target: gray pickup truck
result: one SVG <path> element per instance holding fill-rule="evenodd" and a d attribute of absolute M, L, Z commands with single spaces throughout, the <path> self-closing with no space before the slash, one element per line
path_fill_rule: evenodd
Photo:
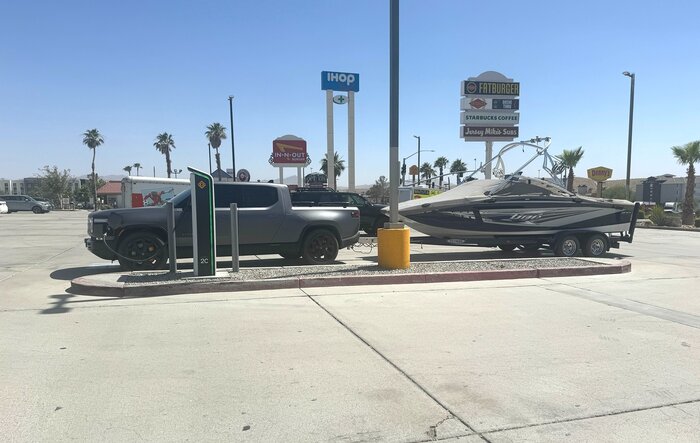
<path fill-rule="evenodd" d="M 239 255 L 278 254 L 287 259 L 303 258 L 308 264 L 323 264 L 333 262 L 337 256 L 339 248 L 350 246 L 359 240 L 360 211 L 353 207 L 346 208 L 292 207 L 289 188 L 285 185 L 254 183 L 225 183 L 215 182 L 216 239 L 218 256 L 231 256 L 230 203 L 237 203 L 239 210 Z M 118 260 L 124 270 L 164 269 L 166 265 L 168 253 L 166 207 L 142 207 L 99 211 L 88 214 L 88 238 L 84 239 L 86 246 L 94 255 L 107 260 Z M 175 223 L 177 258 L 192 258 L 193 252 L 190 189 L 177 194 L 172 200 L 175 207 Z"/>

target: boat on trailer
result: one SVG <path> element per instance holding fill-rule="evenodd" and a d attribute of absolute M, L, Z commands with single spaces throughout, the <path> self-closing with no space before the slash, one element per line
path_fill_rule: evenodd
<path fill-rule="evenodd" d="M 486 246 L 497 246 L 509 252 L 517 247 L 526 250 L 536 250 L 542 247 L 551 248 L 558 256 L 573 256 L 582 251 L 585 256 L 600 256 L 621 242 L 632 242 L 639 205 L 625 200 L 597 198 L 580 195 L 566 190 L 557 176 L 562 167 L 548 155 L 549 141 L 547 137 L 544 148 L 527 141 L 508 144 L 490 161 L 469 175 L 464 183 L 439 195 L 400 203 L 398 209 L 400 220 L 410 227 L 433 238 L 447 240 L 455 244 Z M 536 149 L 534 156 L 514 172 L 506 176 L 503 155 L 515 147 L 528 147 Z M 552 177 L 548 180 L 524 176 L 521 171 L 538 157 L 544 157 L 543 168 Z M 494 164 L 494 179 L 475 180 L 473 176 Z"/>

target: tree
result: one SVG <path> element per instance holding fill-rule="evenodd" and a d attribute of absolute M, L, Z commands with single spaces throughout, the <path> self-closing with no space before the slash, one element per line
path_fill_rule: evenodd
<path fill-rule="evenodd" d="M 696 141 L 690 142 L 682 146 L 676 146 L 671 148 L 674 156 L 681 165 L 688 165 L 687 172 L 685 195 L 682 207 L 682 223 L 685 225 L 694 225 L 694 203 L 695 181 L 695 170 L 694 163 L 700 162 L 700 140 Z"/>
<path fill-rule="evenodd" d="M 442 190 L 443 182 L 443 170 L 449 163 L 448 159 L 443 156 L 441 156 L 436 159 L 433 166 L 439 169 L 439 186 Z"/>
<path fill-rule="evenodd" d="M 215 149 L 216 153 L 215 156 L 217 167 L 218 172 L 219 170 L 219 181 L 221 181 L 221 165 L 219 152 L 218 150 L 221 144 L 222 140 L 227 138 L 226 133 L 226 128 L 219 123 L 211 123 L 207 128 L 205 135 L 209 141 L 211 148 Z"/>
<path fill-rule="evenodd" d="M 88 148 L 92 150 L 93 154 L 92 159 L 92 172 L 91 176 L 94 178 L 96 177 L 95 170 L 95 162 L 96 148 L 104 143 L 104 139 L 100 133 L 97 129 L 92 129 L 86 131 L 83 135 L 83 142 Z M 93 180 L 93 201 L 96 203 L 97 201 L 96 190 L 97 192 L 97 184 L 96 180 Z M 97 203 L 95 205 L 95 210 L 97 207 Z"/>
<path fill-rule="evenodd" d="M 372 200 L 376 202 L 383 203 L 387 201 L 389 197 L 389 182 L 385 176 L 380 176 L 378 180 L 376 180 L 374 185 L 371 186 L 367 192 L 367 196 Z"/>
<path fill-rule="evenodd" d="M 564 168 L 569 168 L 567 176 L 567 189 L 569 192 L 573 192 L 574 173 L 573 169 L 578 163 L 581 159 L 584 154 L 582 147 L 578 147 L 577 149 L 573 150 L 563 150 L 561 155 L 555 157 Z"/>
<path fill-rule="evenodd" d="M 615 199 L 630 199 L 630 196 L 627 194 L 625 185 L 615 185 L 604 189 L 602 193 L 602 198 Z"/>
<path fill-rule="evenodd" d="M 464 173 L 466 172 L 467 168 L 465 163 L 463 163 L 461 159 L 455 159 L 452 163 L 450 167 L 450 172 L 452 173 L 456 173 L 457 175 L 458 180 L 458 184 L 460 183 Z"/>
<path fill-rule="evenodd" d="M 58 167 L 54 165 L 53 167 L 45 166 L 41 170 L 39 177 L 38 190 L 41 196 L 47 199 L 53 203 L 55 207 L 59 207 L 63 208 L 63 200 L 64 196 L 69 196 L 71 192 L 71 185 L 73 178 L 70 174 L 70 170 L 59 171 Z"/>
<path fill-rule="evenodd" d="M 170 155 L 171 149 L 175 149 L 174 141 L 171 134 L 166 133 L 168 132 L 163 132 L 157 136 L 156 140 L 153 145 L 161 153 L 165 156 L 166 162 L 167 177 L 171 178 L 172 171 L 171 164 L 171 160 Z"/>
<path fill-rule="evenodd" d="M 122 169 L 127 172 L 130 177 L 131 169 L 132 171 L 132 166 L 126 166 Z"/>
<path fill-rule="evenodd" d="M 345 169 L 345 161 L 340 158 L 338 152 L 334 152 L 334 173 L 337 184 L 337 179 Z M 321 166 L 321 171 L 328 176 L 327 167 L 327 152 L 321 162 L 320 160 Z"/>
<path fill-rule="evenodd" d="M 74 200 L 78 203 L 89 203 L 91 199 L 92 195 L 92 190 L 103 186 L 107 183 L 97 175 L 96 183 L 89 175 L 87 183 L 74 191 L 73 196 Z M 97 207 L 97 205 L 94 206 Z"/>
<path fill-rule="evenodd" d="M 431 185 L 431 178 L 435 175 L 435 171 L 429 162 L 424 162 L 420 167 L 419 171 L 420 175 L 425 181 L 429 188 Z"/>
<path fill-rule="evenodd" d="M 136 168 L 136 175 L 139 176 L 139 171 L 142 167 L 140 163 L 134 163 L 133 167 Z"/>

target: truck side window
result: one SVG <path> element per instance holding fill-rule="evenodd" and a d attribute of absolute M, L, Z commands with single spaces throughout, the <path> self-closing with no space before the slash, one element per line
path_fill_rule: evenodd
<path fill-rule="evenodd" d="M 236 203 L 239 208 L 262 208 L 274 205 L 278 200 L 278 196 L 277 189 L 273 187 L 249 185 L 223 185 L 215 187 L 215 206 L 219 208 L 229 208 L 231 203 Z"/>

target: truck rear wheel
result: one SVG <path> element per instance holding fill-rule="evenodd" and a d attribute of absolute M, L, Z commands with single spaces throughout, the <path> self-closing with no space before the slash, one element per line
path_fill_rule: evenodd
<path fill-rule="evenodd" d="M 334 262 L 338 253 L 338 242 L 333 233 L 325 229 L 318 229 L 307 234 L 303 241 L 302 250 L 302 256 L 305 262 L 309 264 L 328 264 Z"/>
<path fill-rule="evenodd" d="M 118 260 L 123 270 L 149 270 L 164 269 L 167 261 L 167 254 L 165 244 L 159 237 L 152 233 L 145 231 L 138 231 L 126 235 L 119 244 L 118 251 L 119 255 Z"/>

